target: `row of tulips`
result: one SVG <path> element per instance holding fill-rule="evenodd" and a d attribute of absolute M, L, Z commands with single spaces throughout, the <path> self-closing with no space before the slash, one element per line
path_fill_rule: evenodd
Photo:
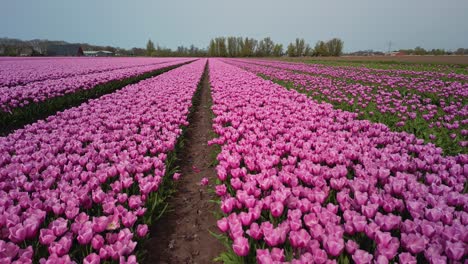
<path fill-rule="evenodd" d="M 465 186 L 468 175 L 468 155 L 443 157 L 440 149 L 404 132 L 392 132 L 385 125 L 356 119 L 357 114 L 334 109 L 332 105 L 313 101 L 303 94 L 282 87 L 241 69 L 218 60 L 210 60 L 209 71 L 212 89 L 214 120 L 213 129 L 220 136 L 209 143 L 222 145 L 218 156 L 216 193 L 221 199 L 220 207 L 225 216 L 218 221 L 218 228 L 226 234 L 232 243 L 232 251 L 248 263 L 350 263 L 415 263 L 419 262 L 440 263 L 462 263 L 468 254 L 468 197 Z"/>
<path fill-rule="evenodd" d="M 64 78 L 108 71 L 128 68 L 146 66 L 170 61 L 168 59 L 156 58 L 94 58 L 72 57 L 31 57 L 27 58 L 21 57 L 12 57 L 14 58 L 0 59 L 0 87 L 13 87 L 39 81 Z"/>
<path fill-rule="evenodd" d="M 350 67 L 364 67 L 377 72 L 383 72 L 390 74 L 412 76 L 423 76 L 429 78 L 435 77 L 441 79 L 466 80 L 466 75 L 468 75 L 468 69 L 466 66 L 458 64 L 424 63 L 409 62 L 387 61 L 374 61 L 370 60 L 364 61 L 357 61 L 339 60 L 335 61 L 317 60 L 299 59 L 298 62 L 316 63 L 333 66 Z"/>
<path fill-rule="evenodd" d="M 391 86 L 398 84 L 399 85 L 408 85 L 412 87 L 416 84 L 423 86 L 437 86 L 437 88 L 454 85 L 461 85 L 468 82 L 468 75 L 455 73 L 453 68 L 447 72 L 429 71 L 417 71 L 406 69 L 374 69 L 365 67 L 365 65 L 354 66 L 335 66 L 319 64 L 315 64 L 293 63 L 281 61 L 261 60 L 259 59 L 254 61 L 263 65 L 278 66 L 306 72 L 313 74 L 326 75 L 341 78 L 350 78 L 364 82 L 370 83 L 375 82 L 379 84 L 385 84 Z"/>
<path fill-rule="evenodd" d="M 192 99 L 205 67 L 206 60 L 198 60 L 153 78 L 126 87 L 116 92 L 65 111 L 28 126 L 0 139 L 0 263 L 7 263 L 72 263 L 76 262 L 97 263 L 104 261 L 119 261 L 123 263 L 136 263 L 135 249 L 139 238 L 146 237 L 148 226 L 160 202 L 161 184 L 167 179 L 166 163 L 182 131 L 181 127 L 188 125 L 187 115 L 192 104 Z"/>
<path fill-rule="evenodd" d="M 443 107 L 451 105 L 456 105 L 459 109 L 468 96 L 468 82 L 449 81 L 445 81 L 438 79 L 433 79 L 429 78 L 425 75 L 418 77 L 408 78 L 401 75 L 397 75 L 377 74 L 364 67 L 351 67 L 347 68 L 339 67 L 332 67 L 316 64 L 312 65 L 308 64 L 298 64 L 286 63 L 278 61 L 270 61 L 266 62 L 260 60 L 246 61 L 261 65 L 299 72 L 312 74 L 316 76 L 321 76 L 335 79 L 339 79 L 348 83 L 355 84 L 359 83 L 367 85 L 373 85 L 379 90 L 387 90 L 391 92 L 399 91 L 404 98 L 405 94 L 419 96 L 423 99 L 427 98 L 432 99 L 427 103 L 432 103 Z M 466 77 L 468 80 L 468 75 L 461 75 Z M 436 75 L 436 73 L 431 74 Z"/>
<path fill-rule="evenodd" d="M 412 133 L 443 148 L 447 155 L 468 151 L 468 108 L 465 103 L 467 95 L 460 95 L 468 92 L 468 85 L 460 88 L 458 97 L 453 93 L 446 96 L 441 93 L 432 93 L 433 98 L 427 98 L 420 94 L 409 92 L 407 88 L 394 89 L 387 86 L 379 86 L 365 85 L 331 78 L 300 73 L 286 69 L 232 60 L 228 61 L 245 69 L 291 86 L 296 89 L 306 93 L 316 100 L 330 103 L 341 109 L 358 113 L 360 118 L 384 123 L 394 130 Z"/>
<path fill-rule="evenodd" d="M 186 62 L 190 59 L 172 59 L 165 59 L 159 63 L 154 63 L 142 66 L 135 66 L 91 73 L 71 76 L 62 78 L 52 78 L 11 87 L 0 87 L 0 111 L 7 112 L 13 109 L 22 107 L 34 102 L 35 103 L 44 101 L 48 99 L 65 95 L 81 90 L 91 89 L 97 85 L 109 82 L 115 80 L 120 80 L 139 75 Z M 43 71 L 47 73 L 47 68 Z M 56 72 L 52 71 L 52 76 Z M 14 75 L 17 73 L 11 73 Z"/>

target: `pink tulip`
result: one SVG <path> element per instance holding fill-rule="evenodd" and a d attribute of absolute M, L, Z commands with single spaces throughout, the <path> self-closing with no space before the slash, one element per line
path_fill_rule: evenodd
<path fill-rule="evenodd" d="M 40 232 L 39 239 L 40 243 L 44 245 L 48 245 L 51 243 L 55 241 L 56 237 L 53 231 L 49 229 L 41 229 Z"/>
<path fill-rule="evenodd" d="M 83 225 L 82 229 L 79 230 L 77 238 L 78 242 L 82 245 L 85 245 L 91 242 L 93 235 L 92 224 L 88 222 L 88 224 Z"/>
<path fill-rule="evenodd" d="M 270 210 L 273 217 L 278 217 L 282 215 L 284 208 L 284 206 L 282 202 L 274 202 L 270 204 Z"/>
<path fill-rule="evenodd" d="M 426 243 L 423 238 L 418 236 L 419 235 L 412 234 L 406 235 L 404 232 L 401 236 L 401 240 L 402 244 L 407 250 L 413 254 L 416 254 L 421 252 L 425 249 Z"/>
<path fill-rule="evenodd" d="M 232 247 L 235 253 L 239 256 L 247 256 L 249 252 L 249 243 L 247 239 L 243 237 L 237 237 L 234 241 L 233 245 Z"/>
<path fill-rule="evenodd" d="M 229 230 L 229 226 L 228 221 L 226 218 L 223 218 L 217 221 L 217 225 L 220 231 L 223 232 L 223 233 L 228 231 Z"/>
<path fill-rule="evenodd" d="M 83 263 L 86 264 L 98 264 L 100 263 L 100 259 L 99 255 L 96 254 L 96 253 L 92 253 L 90 254 L 83 259 Z"/>
<path fill-rule="evenodd" d="M 202 179 L 200 182 L 200 185 L 203 186 L 207 186 L 209 182 L 209 181 L 207 177 L 205 177 L 203 178 Z"/>
<path fill-rule="evenodd" d="M 216 194 L 221 197 L 225 195 L 227 193 L 227 189 L 226 185 L 222 184 L 223 185 L 217 185 L 215 188 Z"/>
<path fill-rule="evenodd" d="M 68 229 L 68 221 L 62 218 L 58 218 L 49 224 L 49 229 L 53 231 L 55 235 L 56 236 L 58 237 L 64 234 Z"/>
<path fill-rule="evenodd" d="M 351 255 L 353 255 L 355 251 L 359 248 L 359 246 L 356 242 L 352 240 L 348 240 L 345 245 L 346 249 L 346 252 Z"/>
<path fill-rule="evenodd" d="M 60 240 L 56 242 L 52 242 L 49 246 L 48 250 L 50 254 L 55 254 L 60 257 L 63 256 L 68 253 L 71 247 L 72 243 L 71 235 L 64 235 Z"/>
<path fill-rule="evenodd" d="M 465 254 L 467 249 L 466 248 L 466 244 L 465 244 L 462 242 L 457 242 L 453 243 L 449 241 L 446 242 L 446 247 L 445 251 L 448 257 L 452 260 L 460 260 Z"/>
<path fill-rule="evenodd" d="M 92 231 L 98 233 L 102 232 L 105 230 L 106 230 L 108 223 L 108 219 L 106 216 L 102 216 L 100 217 L 93 217 L 92 224 Z"/>
<path fill-rule="evenodd" d="M 308 232 L 304 229 L 302 229 L 298 231 L 291 231 L 289 234 L 289 239 L 291 243 L 292 246 L 298 248 L 302 248 L 306 247 L 309 242 L 311 238 L 311 237 Z"/>
<path fill-rule="evenodd" d="M 136 232 L 139 237 L 145 237 L 147 235 L 148 231 L 148 226 L 145 224 L 141 224 L 137 226 L 137 232 Z"/>
<path fill-rule="evenodd" d="M 122 216 L 122 224 L 126 227 L 132 227 L 137 220 L 137 217 L 132 212 L 128 212 Z"/>
<path fill-rule="evenodd" d="M 100 250 L 104 244 L 104 239 L 101 235 L 97 234 L 92 238 L 91 242 L 92 248 L 96 250 Z"/>
<path fill-rule="evenodd" d="M 177 181 L 180 179 L 181 175 L 180 173 L 174 173 L 173 178 L 176 182 Z"/>
<path fill-rule="evenodd" d="M 271 251 L 271 256 L 274 261 L 278 261 L 283 262 L 285 260 L 284 249 L 280 249 L 275 247 Z"/>
<path fill-rule="evenodd" d="M 359 249 L 352 255 L 352 259 L 353 259 L 355 263 L 360 264 L 370 264 L 373 258 L 373 256 L 365 251 Z"/>
<path fill-rule="evenodd" d="M 262 232 L 262 231 L 257 223 L 255 223 L 255 222 L 251 224 L 249 229 L 245 232 L 254 239 L 257 240 L 261 239 L 263 235 Z"/>
<path fill-rule="evenodd" d="M 22 224 L 17 224 L 17 225 L 10 227 L 8 231 L 9 231 L 9 233 L 8 238 L 12 241 L 16 243 L 19 243 L 25 240 L 27 233 L 26 227 L 25 229 Z"/>
<path fill-rule="evenodd" d="M 416 257 L 413 256 L 409 253 L 400 253 L 399 256 L 399 263 L 402 264 L 416 264 L 417 262 Z"/>
<path fill-rule="evenodd" d="M 333 237 L 329 237 L 324 240 L 324 247 L 327 252 L 331 255 L 333 256 L 337 256 L 341 254 L 345 246 L 344 244 L 344 240 L 342 239 L 337 239 Z"/>

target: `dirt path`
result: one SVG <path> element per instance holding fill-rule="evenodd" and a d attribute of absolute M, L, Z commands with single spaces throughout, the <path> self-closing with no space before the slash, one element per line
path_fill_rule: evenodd
<path fill-rule="evenodd" d="M 199 97 L 200 103 L 196 106 L 186 134 L 186 138 L 179 164 L 182 176 L 174 196 L 169 199 L 169 212 L 153 225 L 150 237 L 145 246 L 148 251 L 145 263 L 213 263 L 213 259 L 224 250 L 224 246 L 210 234 L 209 230 L 217 232 L 216 220 L 212 212 L 218 209 L 217 205 L 208 201 L 216 195 L 208 192 L 208 188 L 199 185 L 201 179 L 207 176 L 210 180 L 210 186 L 214 183 L 216 175 L 214 168 L 209 167 L 211 162 L 210 155 L 211 148 L 207 145 L 212 129 L 211 113 L 209 108 L 211 104 L 211 97 L 208 77 L 205 73 Z"/>

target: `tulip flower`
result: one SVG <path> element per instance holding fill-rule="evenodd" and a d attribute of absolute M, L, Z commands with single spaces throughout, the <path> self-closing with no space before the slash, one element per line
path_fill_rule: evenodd
<path fill-rule="evenodd" d="M 136 230 L 138 236 L 141 237 L 145 237 L 147 235 L 148 231 L 148 226 L 145 224 L 142 224 L 138 225 Z"/>
<path fill-rule="evenodd" d="M 100 259 L 99 255 L 96 254 L 96 253 L 92 253 L 90 254 L 84 258 L 83 263 L 88 264 L 98 264 L 100 263 Z"/>
<path fill-rule="evenodd" d="M 181 175 L 180 173 L 174 173 L 173 178 L 176 182 L 177 181 L 180 179 Z"/>
<path fill-rule="evenodd" d="M 232 247 L 235 253 L 239 256 L 246 256 L 249 252 L 249 244 L 247 239 L 243 237 L 237 237 L 234 241 L 233 245 Z"/>
<path fill-rule="evenodd" d="M 203 178 L 202 179 L 200 182 L 200 185 L 203 186 L 207 186 L 209 182 L 209 181 L 207 177 L 205 177 Z"/>

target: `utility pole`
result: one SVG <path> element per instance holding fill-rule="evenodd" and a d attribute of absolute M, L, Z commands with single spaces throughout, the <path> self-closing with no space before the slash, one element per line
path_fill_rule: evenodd
<path fill-rule="evenodd" d="M 390 55 L 391 49 L 391 48 L 394 43 L 390 40 L 391 41 L 388 41 L 387 45 L 388 43 L 388 52 Z"/>

